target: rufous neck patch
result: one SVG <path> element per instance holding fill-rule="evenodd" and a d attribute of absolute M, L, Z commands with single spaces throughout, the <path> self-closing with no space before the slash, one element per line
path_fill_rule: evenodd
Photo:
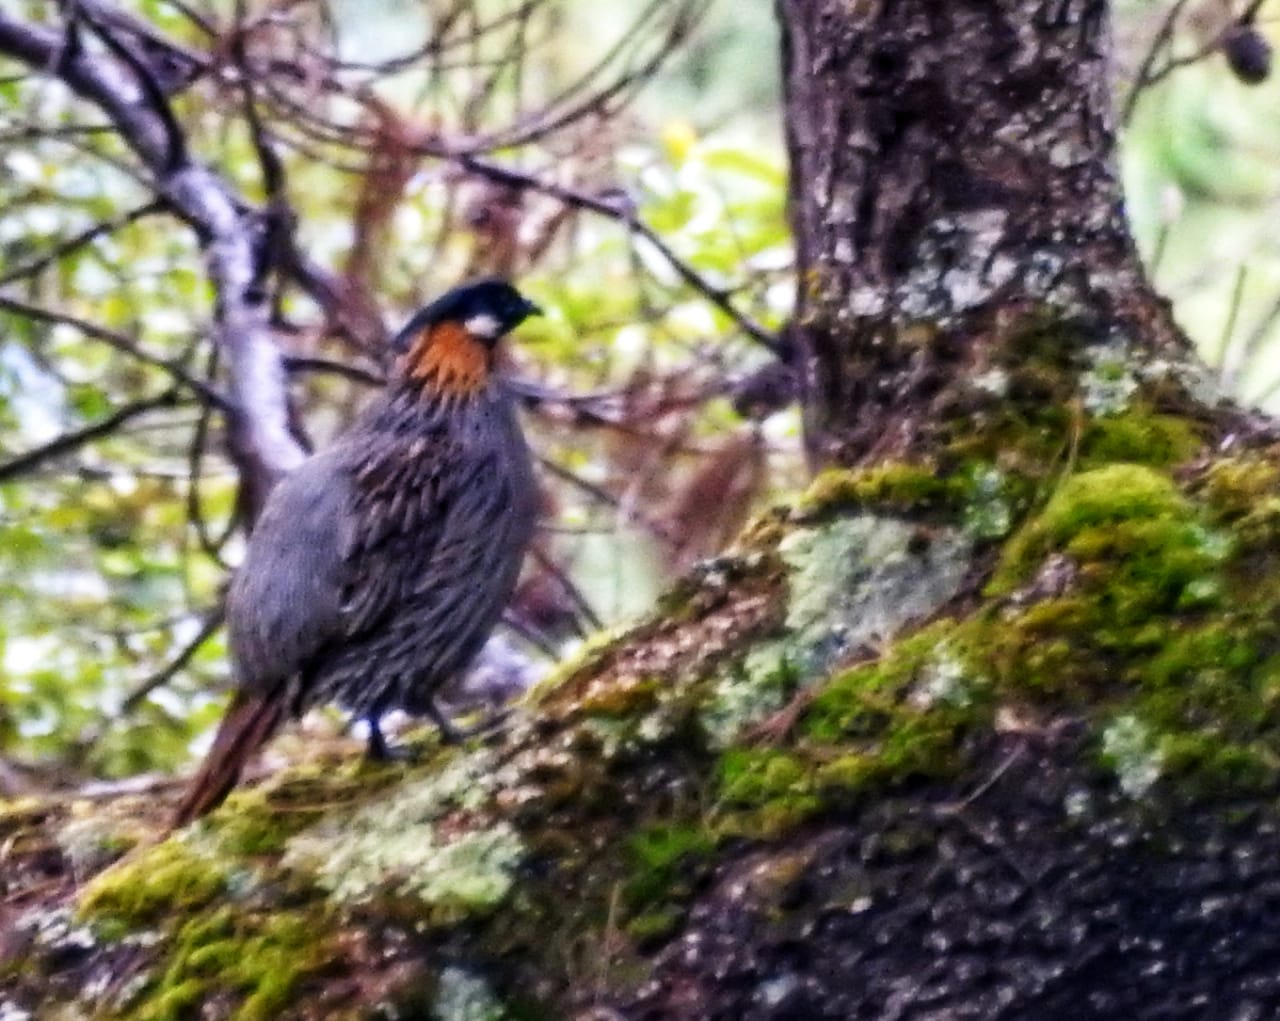
<path fill-rule="evenodd" d="M 461 323 L 447 321 L 430 326 L 416 337 L 406 356 L 405 371 L 408 378 L 430 386 L 447 395 L 469 395 L 481 389 L 488 380 L 492 355 L 491 350 L 480 340 L 472 336 Z"/>

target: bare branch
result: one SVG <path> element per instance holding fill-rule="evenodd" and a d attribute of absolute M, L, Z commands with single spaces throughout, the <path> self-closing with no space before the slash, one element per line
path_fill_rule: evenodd
<path fill-rule="evenodd" d="M 184 646 L 171 661 L 159 670 L 138 684 L 125 699 L 121 707 L 121 716 L 131 713 L 153 692 L 167 683 L 182 670 L 222 624 L 224 616 L 224 609 L 220 604 L 206 613 L 202 626 L 194 638 Z"/>
<path fill-rule="evenodd" d="M 381 387 L 387 382 L 383 375 L 361 367 L 320 357 L 294 356 L 285 356 L 285 368 L 291 375 L 295 373 L 319 373 L 339 376 L 368 387 Z"/>
<path fill-rule="evenodd" d="M 538 464 L 550 474 L 570 484 L 595 500 L 617 510 L 622 510 L 622 501 L 616 496 L 600 486 L 580 476 L 566 467 L 546 457 L 539 457 Z M 629 517 L 641 525 L 651 534 L 673 548 L 678 545 L 677 541 L 664 524 L 641 512 L 633 510 Z"/>
<path fill-rule="evenodd" d="M 225 412 L 231 412 L 234 407 L 230 399 L 206 382 L 195 377 L 178 363 L 146 351 L 140 347 L 127 335 L 66 313 L 59 313 L 0 294 L 0 311 L 5 311 L 42 322 L 69 326 L 92 338 L 103 342 L 134 359 L 161 369 L 198 395 L 206 402 Z"/>
<path fill-rule="evenodd" d="M 95 440 L 114 433 L 130 420 L 160 408 L 173 407 L 177 402 L 178 389 L 174 388 L 156 396 L 125 405 L 110 415 L 86 427 L 65 433 L 46 443 L 0 464 L 0 482 L 5 482 L 17 476 L 31 472 L 48 462 Z"/>
<path fill-rule="evenodd" d="M 81 2 L 73 9 L 84 19 L 107 49 L 132 70 L 146 100 L 163 125 L 166 141 L 164 160 L 159 169 L 167 173 L 177 170 L 189 161 L 185 136 L 174 115 L 164 90 L 161 86 L 152 67 L 106 27 L 95 15 L 93 5 Z"/>
<path fill-rule="evenodd" d="M 601 630 L 604 624 L 585 596 L 564 570 L 539 544 L 535 543 L 529 551 L 536 561 L 556 582 L 577 610 L 593 630 Z"/>
<path fill-rule="evenodd" d="M 197 233 L 204 248 L 209 275 L 216 289 L 216 340 L 227 355 L 233 405 L 228 411 L 231 452 L 241 472 L 245 507 L 253 517 L 276 480 L 303 460 L 305 451 L 291 432 L 283 363 L 270 329 L 270 302 L 262 280 L 271 267 L 265 257 L 266 232 L 262 212 L 248 205 L 221 176 L 191 158 L 172 136 L 177 124 L 162 92 L 139 67 L 142 58 L 78 51 L 68 57 L 59 34 L 0 12 L 0 51 L 38 69 L 52 68 L 69 89 L 101 109 L 115 125 L 123 139 L 154 177 L 154 187 Z M 110 35 L 111 6 L 96 0 L 92 5 L 98 35 Z"/>
<path fill-rule="evenodd" d="M 19 279 L 35 276 L 51 264 L 61 259 L 98 238 L 112 233 L 164 208 L 162 201 L 154 200 L 109 220 L 103 220 L 78 234 L 61 242 L 43 255 L 17 267 L 0 277 L 0 287 Z"/>
<path fill-rule="evenodd" d="M 1177 24 L 1190 0 L 1175 0 L 1152 41 L 1140 65 L 1121 110 L 1121 124 L 1128 124 L 1135 112 L 1138 101 L 1143 93 L 1164 80 L 1176 71 L 1204 60 L 1219 51 L 1231 26 L 1251 24 L 1263 0 L 1255 0 L 1241 16 L 1213 35 L 1190 53 L 1178 57 L 1170 56 L 1157 68 L 1156 61 L 1172 45 Z"/>
<path fill-rule="evenodd" d="M 590 211 L 622 223 L 656 250 L 682 280 L 731 318 L 748 336 L 769 350 L 782 361 L 790 361 L 794 352 L 789 342 L 770 331 L 737 308 L 731 300 L 729 292 L 714 285 L 668 246 L 654 230 L 637 218 L 630 202 L 624 198 L 616 200 L 593 195 L 479 157 L 463 156 L 458 161 L 466 170 L 495 181 L 519 188 L 526 188 L 554 198 L 572 207 Z"/>

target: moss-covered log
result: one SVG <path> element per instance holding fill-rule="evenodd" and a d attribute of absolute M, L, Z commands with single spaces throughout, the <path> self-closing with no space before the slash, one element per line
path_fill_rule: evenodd
<path fill-rule="evenodd" d="M 1237 414 L 1196 404 L 1177 365 L 1061 358 L 1025 364 L 1028 336 L 1073 328 L 1036 319 L 1010 332 L 1006 386 L 972 383 L 970 427 L 935 461 L 824 473 L 804 496 L 755 522 L 732 552 L 703 566 L 668 595 L 650 620 L 597 645 L 534 696 L 506 732 L 455 750 L 425 742 L 422 765 L 369 770 L 353 757 L 307 763 L 243 790 L 204 823 L 154 843 L 164 797 L 6 805 L 1 820 L 5 861 L 2 992 L 11 1018 L 540 1017 L 716 1018 L 849 1017 L 1271 1017 L 1280 1006 L 1273 956 L 1280 947 L 1280 819 L 1272 803 L 1280 783 L 1280 446 Z"/>

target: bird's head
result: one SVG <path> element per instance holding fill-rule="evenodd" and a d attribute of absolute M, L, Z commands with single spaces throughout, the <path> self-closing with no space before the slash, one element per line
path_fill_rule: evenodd
<path fill-rule="evenodd" d="M 507 282 L 497 279 L 480 279 L 455 288 L 415 314 L 392 344 L 401 357 L 402 374 L 405 378 L 434 388 L 448 395 L 462 395 L 478 391 L 487 383 L 498 341 L 532 314 L 542 311 Z"/>

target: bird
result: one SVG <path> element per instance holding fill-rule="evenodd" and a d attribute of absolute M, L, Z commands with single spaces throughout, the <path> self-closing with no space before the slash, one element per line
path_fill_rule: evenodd
<path fill-rule="evenodd" d="M 369 757 L 386 758 L 391 754 L 378 723 L 383 714 L 396 709 L 433 719 L 446 741 L 459 737 L 434 700 L 439 688 L 467 668 L 493 631 L 514 588 L 534 528 L 538 502 L 532 459 L 516 415 L 514 398 L 495 367 L 499 340 L 540 309 L 504 280 L 486 277 L 460 285 L 418 311 L 392 341 L 394 359 L 388 383 L 332 445 L 310 456 L 273 488 L 247 541 L 245 555 L 228 588 L 225 613 L 235 691 L 208 752 L 173 813 L 172 828 L 182 827 L 217 807 L 235 786 L 246 763 L 285 723 L 317 705 L 334 702 L 369 725 Z"/>

